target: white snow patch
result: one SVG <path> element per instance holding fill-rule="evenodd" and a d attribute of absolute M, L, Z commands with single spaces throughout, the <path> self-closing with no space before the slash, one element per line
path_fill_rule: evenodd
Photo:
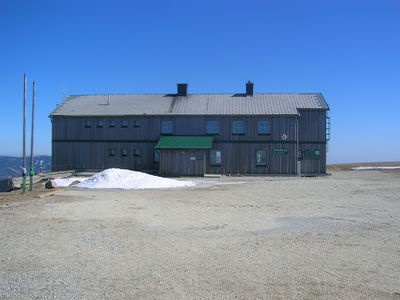
<path fill-rule="evenodd" d="M 358 167 L 354 167 L 351 169 L 356 170 L 367 170 L 384 169 L 400 169 L 400 166 L 362 166 Z"/>
<path fill-rule="evenodd" d="M 86 177 L 69 177 L 71 178 L 59 179 L 55 179 L 55 181 L 57 185 L 57 187 L 69 187 L 72 182 L 77 181 L 81 182 L 87 179 Z"/>
<path fill-rule="evenodd" d="M 197 185 L 192 181 L 183 181 L 159 177 L 140 172 L 121 169 L 113 168 L 111 169 L 107 169 L 90 177 L 83 180 L 78 184 L 74 186 L 78 188 L 93 189 L 149 189 L 172 188 L 191 187 Z M 72 182 L 83 178 L 70 178 Z"/>

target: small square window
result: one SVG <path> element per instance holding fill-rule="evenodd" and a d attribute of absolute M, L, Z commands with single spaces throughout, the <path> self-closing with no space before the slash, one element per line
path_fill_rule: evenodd
<path fill-rule="evenodd" d="M 266 135 L 270 134 L 270 122 L 268 121 L 259 121 L 258 124 L 258 134 L 262 135 Z"/>
<path fill-rule="evenodd" d="M 116 150 L 112 148 L 113 149 L 109 149 L 109 156 L 115 156 L 116 154 Z"/>
<path fill-rule="evenodd" d="M 320 156 L 320 150 L 319 149 L 315 149 L 314 152 L 314 156 L 317 158 L 321 157 Z"/>
<path fill-rule="evenodd" d="M 266 150 L 257 150 L 256 153 L 256 165 L 259 166 L 265 166 L 267 163 L 267 154 Z"/>
<path fill-rule="evenodd" d="M 140 149 L 134 149 L 134 156 L 140 156 L 141 152 Z"/>
<path fill-rule="evenodd" d="M 128 150 L 126 149 L 121 149 L 121 156 L 128 156 Z"/>
<path fill-rule="evenodd" d="M 135 120 L 134 123 L 134 127 L 136 128 L 140 128 L 141 126 L 141 121 L 139 120 Z"/>
<path fill-rule="evenodd" d="M 221 165 L 221 160 L 222 154 L 220 150 L 211 150 L 210 153 L 210 165 Z"/>
<path fill-rule="evenodd" d="M 207 121 L 207 134 L 218 134 L 219 132 L 219 122 L 217 121 Z"/>
<path fill-rule="evenodd" d="M 245 134 L 245 126 L 244 121 L 233 121 L 232 124 L 232 134 L 236 134 L 240 135 L 241 134 Z"/>
<path fill-rule="evenodd" d="M 115 128 L 116 126 L 116 121 L 114 120 L 110 120 L 109 124 L 109 128 Z"/>
<path fill-rule="evenodd" d="M 92 121 L 90 120 L 86 120 L 85 123 L 85 128 L 91 128 L 92 126 Z"/>
<path fill-rule="evenodd" d="M 156 149 L 154 151 L 154 161 L 155 163 L 159 163 L 160 161 L 160 151 Z"/>
<path fill-rule="evenodd" d="M 97 128 L 103 128 L 104 126 L 104 121 L 102 120 L 98 120 L 97 123 Z"/>
<path fill-rule="evenodd" d="M 129 126 L 129 122 L 126 120 L 122 120 L 121 125 L 121 127 L 125 128 Z"/>
<path fill-rule="evenodd" d="M 173 132 L 173 122 L 171 121 L 161 121 L 161 134 L 172 134 Z"/>

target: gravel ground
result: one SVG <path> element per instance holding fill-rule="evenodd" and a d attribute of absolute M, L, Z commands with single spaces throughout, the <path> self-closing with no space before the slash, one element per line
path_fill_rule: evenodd
<path fill-rule="evenodd" d="M 235 182 L 239 184 L 208 185 L 183 190 L 102 191 L 67 189 L 55 195 L 39 199 L 14 193 L 0 198 L 0 299 L 261 299 L 400 299 L 400 170 L 386 171 L 334 171 L 332 176 L 316 178 L 250 177 L 211 179 L 194 179 L 207 182 L 219 181 L 223 183 Z"/>

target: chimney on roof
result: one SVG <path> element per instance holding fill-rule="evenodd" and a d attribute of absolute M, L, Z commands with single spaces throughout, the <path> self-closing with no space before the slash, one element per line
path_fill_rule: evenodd
<path fill-rule="evenodd" d="M 253 86 L 254 86 L 253 82 L 249 81 L 246 84 L 246 96 L 253 96 Z"/>
<path fill-rule="evenodd" d="M 188 84 L 186 83 L 178 83 L 177 86 L 177 96 L 187 96 L 187 90 Z"/>

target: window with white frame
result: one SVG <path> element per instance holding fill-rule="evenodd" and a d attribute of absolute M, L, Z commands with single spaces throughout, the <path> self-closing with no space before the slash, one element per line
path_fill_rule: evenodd
<path fill-rule="evenodd" d="M 154 161 L 155 163 L 159 163 L 160 161 L 160 151 L 157 149 L 155 149 L 154 152 Z"/>
<path fill-rule="evenodd" d="M 161 121 L 161 134 L 172 134 L 173 132 L 173 122 L 171 121 Z"/>
<path fill-rule="evenodd" d="M 256 165 L 259 166 L 263 166 L 267 165 L 267 151 L 265 150 L 257 150 L 256 153 Z"/>
<path fill-rule="evenodd" d="M 207 134 L 219 134 L 219 122 L 217 121 L 207 121 Z"/>
<path fill-rule="evenodd" d="M 210 165 L 221 165 L 222 152 L 219 150 L 210 150 Z"/>
<path fill-rule="evenodd" d="M 232 124 L 232 134 L 238 134 L 236 135 L 245 134 L 245 125 L 244 121 L 233 121 Z"/>
<path fill-rule="evenodd" d="M 90 120 L 85 120 L 85 128 L 91 128 L 92 126 L 92 121 Z"/>
<path fill-rule="evenodd" d="M 121 156 L 125 156 L 124 157 L 128 156 L 128 150 L 126 149 L 121 149 Z"/>
<path fill-rule="evenodd" d="M 110 148 L 109 151 L 109 156 L 115 156 L 116 154 L 116 150 L 114 148 Z"/>
<path fill-rule="evenodd" d="M 258 124 L 258 134 L 263 135 L 267 135 L 271 133 L 270 128 L 270 122 L 268 121 L 259 121 Z"/>

